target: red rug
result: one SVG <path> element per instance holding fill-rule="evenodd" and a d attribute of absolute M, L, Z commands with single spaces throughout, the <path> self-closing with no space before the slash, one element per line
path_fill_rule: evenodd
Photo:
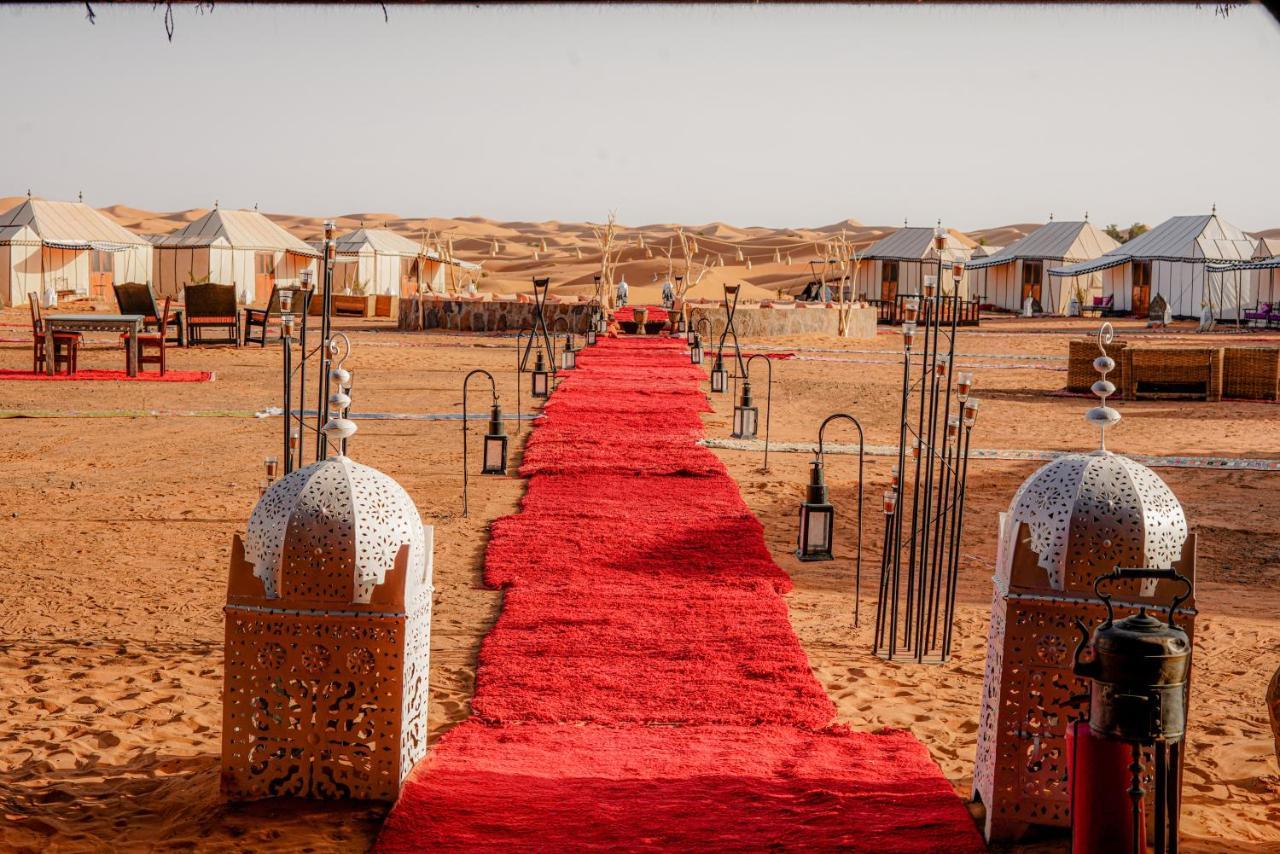
<path fill-rule="evenodd" d="M 665 322 L 669 316 L 669 311 L 659 306 L 640 306 L 647 309 L 647 321 L 652 323 Z M 629 322 L 634 320 L 635 307 L 631 306 L 623 306 L 613 310 L 613 318 L 619 322 Z"/>
<path fill-rule="evenodd" d="M 140 371 L 137 376 L 130 377 L 125 370 L 108 370 L 86 369 L 80 370 L 73 374 L 57 373 L 50 375 L 40 372 L 0 369 L 0 380 L 39 381 L 107 381 L 184 383 L 205 382 L 215 379 L 213 372 L 168 370 L 163 376 L 157 371 Z"/>
<path fill-rule="evenodd" d="M 792 583 L 770 557 L 760 524 L 743 502 L 736 484 L 712 452 L 696 444 L 707 403 L 697 384 L 703 376 L 676 341 L 654 338 L 609 339 L 585 350 L 552 397 L 531 436 L 520 472 L 530 478 L 520 512 L 494 523 L 486 556 L 486 582 L 506 589 L 502 614 L 481 648 L 472 718 L 445 735 L 410 777 L 380 836 L 378 850 L 698 850 L 833 849 L 889 852 L 978 851 L 983 847 L 970 815 L 920 743 L 907 732 L 858 733 L 830 723 L 835 713 L 791 628 L 784 598 Z"/>

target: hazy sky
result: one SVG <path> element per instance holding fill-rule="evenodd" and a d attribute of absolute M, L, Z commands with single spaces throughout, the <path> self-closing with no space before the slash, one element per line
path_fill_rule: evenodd
<path fill-rule="evenodd" d="M 92 27 L 81 6 L 0 8 L 0 73 L 9 86 L 9 117 L 0 146 L 0 195 L 35 194 L 168 210 L 212 204 L 312 215 L 365 212 L 514 219 L 599 219 L 614 208 L 625 223 L 727 221 L 740 225 L 819 225 L 849 216 L 877 224 L 945 222 L 961 229 L 1090 214 L 1095 223 L 1147 221 L 1217 208 L 1247 230 L 1280 226 L 1280 30 L 1260 7 L 1235 9 L 1225 20 L 1206 7 L 619 7 L 391 8 L 388 24 L 378 8 L 219 7 L 211 14 L 177 6 L 175 39 L 167 42 L 159 10 L 98 5 Z"/>

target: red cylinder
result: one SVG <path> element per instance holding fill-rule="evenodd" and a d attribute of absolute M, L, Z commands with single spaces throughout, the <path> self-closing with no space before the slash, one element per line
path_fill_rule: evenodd
<path fill-rule="evenodd" d="M 1135 851 L 1133 844 L 1133 805 L 1130 797 L 1132 745 L 1124 742 L 1100 738 L 1091 732 L 1087 722 L 1072 722 L 1067 733 L 1068 768 L 1071 802 L 1072 854 L 1142 854 L 1146 851 L 1145 812 L 1140 813 L 1139 848 Z M 1144 803 L 1139 805 L 1141 811 L 1146 809 Z"/>

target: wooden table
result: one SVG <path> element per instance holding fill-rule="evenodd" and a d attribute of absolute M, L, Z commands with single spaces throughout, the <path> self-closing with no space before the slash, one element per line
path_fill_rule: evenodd
<path fill-rule="evenodd" d="M 50 375 L 55 373 L 54 344 L 53 337 L 55 332 L 76 332 L 97 331 L 125 333 L 130 336 L 126 349 L 126 366 L 127 374 L 132 377 L 138 374 L 137 355 L 137 340 L 142 331 L 145 318 L 142 314 L 114 315 L 92 313 L 90 314 L 54 314 L 44 316 L 45 352 L 45 372 Z"/>

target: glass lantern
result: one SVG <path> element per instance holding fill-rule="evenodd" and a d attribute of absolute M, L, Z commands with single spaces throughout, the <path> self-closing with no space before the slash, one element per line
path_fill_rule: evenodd
<path fill-rule="evenodd" d="M 291 313 L 292 309 L 293 288 L 284 287 L 278 291 L 279 310 L 282 316 Z M 300 275 L 305 277 L 301 280 L 305 283 L 309 278 L 309 271 L 303 271 Z"/>
<path fill-rule="evenodd" d="M 970 429 L 975 425 L 980 400 L 970 397 L 965 401 L 963 409 L 963 421 L 965 428 Z"/>
<path fill-rule="evenodd" d="M 937 277 L 931 274 L 923 276 L 923 284 L 922 288 L 923 296 L 927 299 L 931 299 L 936 295 L 937 289 Z"/>
<path fill-rule="evenodd" d="M 902 326 L 902 332 L 904 349 L 908 351 L 912 350 L 917 330 L 917 325 L 913 322 L 904 322 Z"/>
<path fill-rule="evenodd" d="M 914 323 L 918 320 L 919 304 L 919 298 L 912 296 L 903 301 L 903 319 L 904 323 Z"/>
<path fill-rule="evenodd" d="M 965 266 L 965 261 L 962 259 L 957 259 L 952 261 L 951 269 L 951 273 L 953 280 L 956 284 L 958 286 L 964 274 Z"/>
<path fill-rule="evenodd" d="M 958 371 L 956 374 L 957 394 L 958 400 L 962 403 L 966 402 L 970 393 L 973 382 L 973 373 L 969 371 Z"/>
<path fill-rule="evenodd" d="M 567 334 L 565 340 L 564 348 L 561 353 L 561 370 L 573 370 L 576 366 L 576 352 L 573 339 L 572 334 Z"/>
<path fill-rule="evenodd" d="M 722 393 L 726 391 L 727 387 L 727 372 L 724 366 L 722 358 L 722 353 L 718 353 L 710 377 L 712 393 Z"/>
<path fill-rule="evenodd" d="M 483 459 L 482 474 L 502 475 L 506 473 L 507 465 L 508 438 L 506 434 L 499 403 L 495 400 L 492 404 L 488 429 L 483 441 Z"/>
<path fill-rule="evenodd" d="M 701 339 L 699 334 L 694 332 L 690 352 L 691 365 L 702 365 L 704 356 Z"/>
<path fill-rule="evenodd" d="M 834 516 L 834 508 L 828 501 L 828 492 L 824 480 L 822 461 L 816 459 L 811 462 L 811 473 L 805 501 L 800 507 L 797 558 L 803 561 L 817 561 L 832 560 L 832 536 Z"/>
<path fill-rule="evenodd" d="M 589 325 L 585 334 L 586 346 L 594 346 L 597 342 L 598 333 L 596 329 L 594 321 Z"/>
<path fill-rule="evenodd" d="M 731 436 L 740 439 L 752 439 L 756 437 L 758 420 L 758 409 L 753 404 L 750 382 L 745 379 L 742 386 L 740 402 L 735 406 L 733 418 L 733 426 Z"/>
<path fill-rule="evenodd" d="M 531 376 L 531 395 L 536 398 L 547 398 L 549 395 L 549 378 L 542 352 L 538 351 L 536 358 L 534 369 Z"/>
<path fill-rule="evenodd" d="M 934 240 L 935 248 L 940 252 L 946 247 L 947 235 L 947 231 L 939 224 L 934 231 Z"/>

